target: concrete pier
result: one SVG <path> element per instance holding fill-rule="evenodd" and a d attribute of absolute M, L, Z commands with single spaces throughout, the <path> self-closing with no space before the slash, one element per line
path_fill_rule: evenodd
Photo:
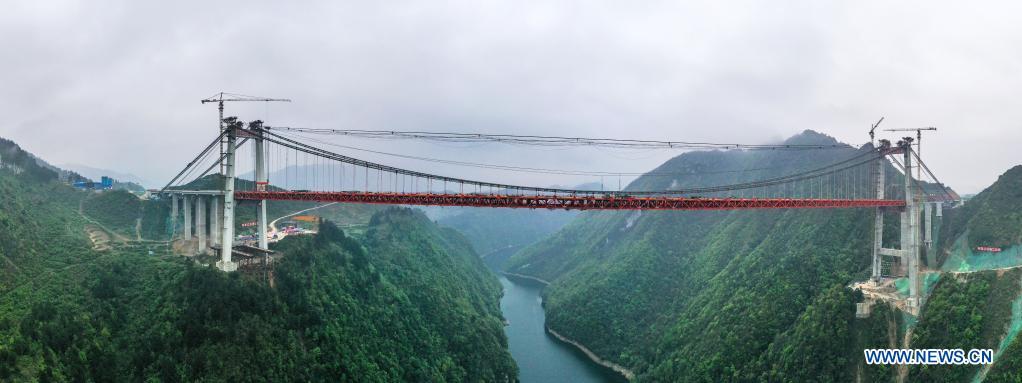
<path fill-rule="evenodd" d="M 900 249 L 882 248 L 882 236 L 883 222 L 881 211 L 877 211 L 877 217 L 875 221 L 874 266 L 874 281 L 879 282 L 879 256 L 896 257 L 900 259 L 901 265 L 905 268 L 909 283 L 909 295 L 906 300 L 906 310 L 913 315 L 918 315 L 922 302 L 922 289 L 920 277 L 922 230 L 920 223 L 922 212 L 921 204 L 926 206 L 928 214 L 932 211 L 925 201 L 918 201 L 912 174 L 912 165 L 911 138 L 906 138 L 898 143 L 899 150 L 903 155 L 904 187 L 905 208 L 900 214 Z M 888 151 L 886 146 L 881 148 L 884 157 L 892 151 Z M 928 237 L 931 223 L 928 218 L 926 224 Z M 878 184 L 878 197 L 882 198 L 881 185 Z M 881 167 L 887 164 L 882 162 Z"/>
<path fill-rule="evenodd" d="M 882 275 L 881 251 L 883 243 L 884 211 L 885 212 L 883 208 L 877 207 L 875 210 L 875 218 L 874 243 L 872 257 L 872 279 L 875 284 L 880 282 Z M 875 195 L 877 199 L 881 200 L 885 198 L 885 180 L 886 156 L 881 156 L 877 161 L 877 177 L 875 181 Z"/>
<path fill-rule="evenodd" d="M 916 194 L 913 189 L 912 166 L 911 138 L 905 138 L 903 142 L 903 163 L 905 168 L 904 181 L 906 208 L 906 214 L 908 218 L 908 235 L 902 235 L 908 238 L 907 244 L 902 244 L 902 249 L 908 251 L 906 265 L 909 283 L 909 296 L 907 301 L 908 311 L 917 316 L 922 304 L 921 289 L 921 282 L 919 278 L 920 264 L 920 238 L 921 230 L 919 225 L 920 211 L 920 202 L 916 200 Z"/>
<path fill-rule="evenodd" d="M 173 234 L 176 233 L 177 228 L 178 214 L 178 206 L 180 197 L 176 194 L 171 194 L 171 209 L 170 213 L 171 237 L 173 240 Z"/>
<path fill-rule="evenodd" d="M 927 265 L 928 269 L 937 269 L 937 250 L 932 248 L 933 238 L 932 240 L 933 232 L 932 222 L 933 218 L 934 203 L 924 203 L 924 225 L 923 234 L 926 256 Z"/>
<path fill-rule="evenodd" d="M 234 198 L 235 184 L 235 163 L 237 135 L 237 131 L 235 126 L 227 126 L 227 140 L 224 167 L 225 184 L 223 189 L 224 193 L 224 215 L 221 244 L 222 248 L 221 255 L 221 260 L 217 262 L 216 266 L 221 270 L 227 272 L 232 272 L 237 270 L 238 264 L 232 261 L 233 244 L 234 236 L 234 214 L 235 202 Z"/>
<path fill-rule="evenodd" d="M 210 205 L 210 245 L 215 246 L 219 244 L 221 232 L 221 228 L 220 226 L 222 218 L 222 211 L 220 211 L 220 196 L 212 196 L 210 199 L 211 204 Z"/>
<path fill-rule="evenodd" d="M 924 236 L 924 242 L 927 249 L 931 248 L 932 242 L 932 224 L 933 208 L 933 204 L 927 202 L 924 206 L 924 222 L 925 222 L 923 234 Z"/>
<path fill-rule="evenodd" d="M 183 197 L 183 205 L 184 217 L 182 239 L 186 240 L 190 240 L 192 237 L 192 210 L 191 201 L 192 197 L 187 195 Z"/>
<path fill-rule="evenodd" d="M 207 243 L 207 225 L 206 202 L 207 196 L 195 196 L 196 218 L 196 232 L 198 241 L 197 246 L 197 253 L 201 254 L 206 252 L 208 248 Z"/>
<path fill-rule="evenodd" d="M 908 244 L 910 240 L 909 236 L 908 221 L 908 208 L 906 208 L 906 211 L 902 211 L 899 216 L 900 218 L 900 241 L 899 245 L 900 249 L 904 250 L 908 250 L 907 244 Z"/>
<path fill-rule="evenodd" d="M 265 191 L 268 183 L 265 166 L 265 150 L 263 137 L 263 133 L 259 131 L 255 139 L 255 173 L 256 189 L 259 191 Z M 258 227 L 257 231 L 258 243 L 258 247 L 262 249 L 268 249 L 267 228 L 267 200 L 260 200 L 257 209 L 257 223 Z"/>

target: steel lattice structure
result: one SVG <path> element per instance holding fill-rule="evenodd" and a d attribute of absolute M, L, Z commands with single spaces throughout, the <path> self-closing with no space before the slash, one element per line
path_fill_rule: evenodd
<path fill-rule="evenodd" d="M 719 198 L 661 197 L 635 197 L 608 195 L 548 195 L 536 196 L 416 193 L 343 192 L 254 191 L 239 191 L 234 195 L 241 200 L 280 200 L 380 204 L 514 208 L 584 210 L 722 210 L 747 209 L 828 208 L 905 207 L 905 200 L 867 199 L 813 199 L 773 198 Z"/>

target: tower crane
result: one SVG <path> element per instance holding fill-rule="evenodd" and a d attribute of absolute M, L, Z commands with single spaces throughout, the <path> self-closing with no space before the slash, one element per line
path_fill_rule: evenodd
<path fill-rule="evenodd" d="M 885 129 L 885 131 L 895 132 L 904 131 L 914 131 L 917 133 L 916 142 L 917 150 L 916 155 L 921 158 L 921 131 L 936 131 L 938 128 L 930 126 L 932 127 L 912 128 L 890 129 Z M 921 179 L 922 175 L 921 172 L 922 171 L 921 166 L 917 166 L 917 179 Z"/>
<path fill-rule="evenodd" d="M 218 102 L 219 118 L 219 125 L 220 133 L 224 132 L 224 102 L 239 102 L 246 101 L 250 102 L 254 101 L 269 102 L 291 102 L 291 99 L 279 98 L 269 98 L 222 92 L 220 92 L 200 101 L 202 104 Z M 225 152 L 226 138 L 222 138 L 220 144 L 220 157 L 222 158 Z M 220 173 L 224 174 L 224 165 L 220 164 Z"/>
<path fill-rule="evenodd" d="M 884 119 L 883 115 L 875 124 L 873 124 L 869 132 L 870 140 L 871 138 L 871 145 L 874 141 L 874 133 L 876 129 Z"/>

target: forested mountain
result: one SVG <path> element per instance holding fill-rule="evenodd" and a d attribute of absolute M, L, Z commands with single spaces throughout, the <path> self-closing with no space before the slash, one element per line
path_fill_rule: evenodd
<path fill-rule="evenodd" d="M 432 224 L 423 214 L 406 209 L 392 209 L 375 214 L 362 235 L 355 239 L 331 223 L 324 223 L 315 237 L 289 238 L 276 247 L 285 254 L 276 269 L 275 289 L 237 273 L 227 274 L 170 254 L 149 255 L 126 246 L 100 251 L 92 249 L 84 228 L 89 222 L 77 212 L 84 198 L 96 198 L 96 193 L 78 191 L 27 170 L 17 173 L 0 168 L 0 255 L 4 264 L 0 288 L 0 381 L 471 381 L 512 381 L 518 374 L 508 351 L 498 304 L 501 288 L 462 236 Z M 112 215 L 107 220 L 129 222 Z M 138 213 L 130 205 L 125 214 Z"/>
<path fill-rule="evenodd" d="M 881 304 L 870 321 L 854 320 L 854 303 L 863 299 L 845 285 L 867 276 L 872 238 L 872 209 L 690 212 L 588 212 L 546 240 L 522 250 L 511 259 L 506 270 L 553 281 L 544 294 L 549 327 L 585 345 L 599 355 L 632 369 L 641 381 L 851 381 L 868 375 L 881 382 L 892 378 L 890 369 L 862 367 L 862 346 L 888 347 L 888 327 L 897 329 L 905 324 L 902 317 Z M 654 171 L 693 174 L 673 179 L 642 177 L 629 186 L 630 190 L 644 190 L 726 184 L 787 174 L 848 159 L 868 147 L 804 151 L 693 152 L 679 155 Z M 790 144 L 838 144 L 834 139 L 808 130 L 785 141 Z M 887 241 L 896 241 L 896 219 L 887 220 Z M 741 175 L 733 170 L 750 170 L 753 174 Z"/>
<path fill-rule="evenodd" d="M 975 344 L 994 349 L 999 355 L 985 376 L 985 382 L 1016 382 L 1022 379 L 1022 343 L 1017 335 L 1022 324 L 1022 297 L 1019 279 L 1022 274 L 1022 210 L 1022 166 L 1015 166 L 1000 176 L 997 181 L 967 201 L 964 205 L 945 212 L 940 236 L 944 239 L 940 245 L 942 257 L 955 266 L 966 264 L 972 269 L 997 269 L 973 274 L 945 272 L 922 317 L 919 326 L 925 329 L 927 322 L 937 322 L 934 328 L 925 332 L 919 331 L 914 339 L 921 343 L 934 338 L 941 341 L 928 344 Z M 940 376 L 946 381 L 963 381 L 945 378 L 963 374 L 936 367 L 912 371 L 919 377 L 932 378 Z M 978 253 L 973 250 L 978 246 L 1000 246 L 1005 251 L 998 253 Z"/>
<path fill-rule="evenodd" d="M 942 235 L 951 240 L 967 234 L 967 242 L 972 246 L 1009 246 L 1022 244 L 1022 164 L 1012 168 L 1000 176 L 994 184 L 968 200 L 961 208 L 954 209 L 946 214 Z M 954 241 L 946 241 L 950 245 Z"/>
<path fill-rule="evenodd" d="M 515 255 L 508 270 L 553 281 L 546 293 L 549 326 L 605 357 L 636 370 L 642 380 L 661 381 L 769 379 L 802 371 L 809 376 L 825 375 L 840 380 L 848 379 L 847 353 L 835 354 L 845 339 L 805 329 L 816 324 L 802 319 L 807 315 L 823 317 L 814 320 L 837 322 L 852 308 L 852 295 L 842 287 L 855 276 L 862 276 L 869 263 L 872 211 L 865 209 L 842 210 L 725 211 L 721 212 L 608 212 L 586 213 L 558 234 Z M 640 177 L 629 189 L 646 190 L 734 183 L 744 177 L 754 179 L 786 174 L 844 160 L 859 153 L 856 148 L 824 150 L 767 152 L 693 152 L 680 155 L 654 170 L 659 173 L 691 173 L 691 178 Z M 808 131 L 785 141 L 790 144 L 838 144 L 832 138 Z M 732 170 L 761 169 L 749 175 Z M 803 355 L 818 356 L 810 365 Z"/>
<path fill-rule="evenodd" d="M 567 224 L 578 214 L 574 211 L 553 210 L 461 208 L 456 214 L 445 215 L 436 221 L 441 225 L 450 227 L 465 235 L 475 249 L 491 267 L 498 268 L 506 261 L 509 256 L 522 247 L 544 239 Z"/>
<path fill-rule="evenodd" d="M 454 228 L 465 236 L 488 265 L 498 270 L 510 256 L 523 247 L 544 239 L 569 223 L 578 215 L 578 211 L 570 210 L 524 209 L 498 208 L 445 207 L 424 206 L 419 208 L 441 225 Z M 588 183 L 569 187 L 553 186 L 551 187 L 581 190 L 600 190 L 600 184 Z"/>

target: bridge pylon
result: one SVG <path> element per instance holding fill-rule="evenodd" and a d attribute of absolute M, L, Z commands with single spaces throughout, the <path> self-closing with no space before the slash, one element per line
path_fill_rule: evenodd
<path fill-rule="evenodd" d="M 881 281 L 882 275 L 882 250 L 884 219 L 884 213 L 885 211 L 883 207 L 875 207 L 875 217 L 874 244 L 872 254 L 872 280 L 876 285 Z M 885 198 L 885 188 L 886 154 L 890 149 L 890 143 L 886 140 L 881 140 L 881 144 L 878 150 L 880 154 L 877 160 L 877 167 L 875 185 L 876 199 L 881 200 Z"/>
<path fill-rule="evenodd" d="M 262 125 L 262 121 L 256 121 L 249 125 L 254 134 L 255 170 L 255 184 L 256 190 L 262 192 L 266 191 L 268 184 L 268 180 L 266 166 L 266 150 L 264 143 Z M 258 247 L 264 250 L 268 250 L 267 228 L 267 200 L 263 199 L 258 200 L 257 214 L 258 216 L 257 222 L 258 226 L 257 234 L 258 238 Z"/>
<path fill-rule="evenodd" d="M 186 195 L 182 197 L 183 207 L 183 230 L 182 239 L 186 240 L 190 240 L 192 237 L 192 201 L 191 196 Z"/>
<path fill-rule="evenodd" d="M 225 185 L 224 183 L 223 223 L 221 241 L 221 260 L 216 263 L 217 268 L 223 271 L 228 272 L 236 271 L 239 265 L 232 261 L 233 242 L 234 238 L 235 217 L 234 213 L 235 207 L 235 201 L 234 197 L 235 187 L 235 161 L 238 124 L 235 120 L 227 128 L 227 142 L 224 163 L 224 173 Z"/>
<path fill-rule="evenodd" d="M 883 256 L 899 257 L 906 269 L 909 285 L 909 295 L 906 302 L 907 311 L 911 314 L 918 315 L 922 302 L 922 286 L 919 278 L 920 264 L 920 256 L 922 236 L 920 225 L 921 205 L 928 202 L 916 200 L 918 194 L 914 189 L 915 180 L 912 175 L 912 138 L 907 137 L 897 143 L 897 148 L 890 148 L 890 143 L 883 140 L 879 149 L 881 154 L 878 167 L 876 185 L 878 198 L 882 200 L 884 192 L 885 159 L 887 154 L 903 153 L 904 192 L 905 206 L 900 215 L 900 249 L 884 248 L 882 244 L 883 239 L 884 213 L 883 208 L 877 208 L 875 220 L 872 279 L 874 283 L 879 283 L 882 277 L 881 262 Z"/>

